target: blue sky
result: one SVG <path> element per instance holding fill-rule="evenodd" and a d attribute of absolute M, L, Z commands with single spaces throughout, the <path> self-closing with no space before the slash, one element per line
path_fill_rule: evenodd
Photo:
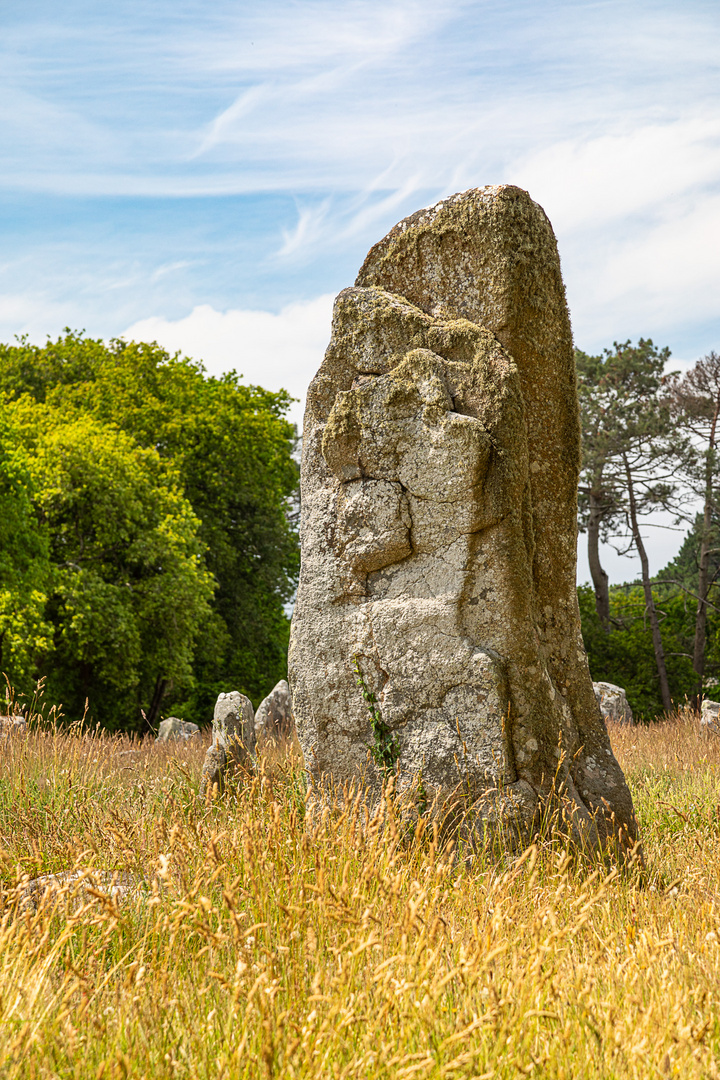
<path fill-rule="evenodd" d="M 38 342 L 68 326 L 106 337 L 123 334 L 153 339 L 205 360 L 211 371 L 237 367 L 249 380 L 302 395 L 327 342 L 332 295 L 352 282 L 367 249 L 402 216 L 457 190 L 499 182 L 519 183 L 544 207 L 557 232 L 577 345 L 590 351 L 639 334 L 670 347 L 679 366 L 720 345 L 720 7 L 714 2 L 495 2 L 402 0 L 243 2 L 176 0 L 53 3 L 25 0 L 0 10 L 0 118 L 3 164 L 0 174 L 0 340 L 25 332 Z M 679 541 L 660 531 L 651 539 L 655 570 Z M 608 569 L 616 580 L 633 571 L 607 553 Z"/>

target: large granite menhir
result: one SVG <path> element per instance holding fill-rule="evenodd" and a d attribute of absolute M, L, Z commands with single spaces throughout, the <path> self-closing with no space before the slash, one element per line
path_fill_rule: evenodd
<path fill-rule="evenodd" d="M 637 839 L 632 801 L 602 721 L 583 649 L 575 589 L 576 495 L 579 464 L 579 426 L 571 332 L 553 230 L 541 208 L 517 187 L 502 186 L 464 192 L 405 219 L 370 251 L 355 284 L 336 297 L 330 345 L 307 396 L 302 463 L 302 571 L 290 638 L 290 679 L 298 734 L 313 782 L 361 782 L 378 791 L 392 764 L 396 790 L 411 803 L 415 793 L 451 814 L 462 808 L 464 824 L 502 821 L 525 836 L 554 784 L 562 793 L 583 841 L 594 846 L 618 839 L 625 848 Z M 389 732 L 379 740 L 357 683 L 356 664 Z"/>

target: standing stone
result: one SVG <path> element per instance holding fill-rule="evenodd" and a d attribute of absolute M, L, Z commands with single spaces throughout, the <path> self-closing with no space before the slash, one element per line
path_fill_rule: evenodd
<path fill-rule="evenodd" d="M 304 428 L 302 474 L 302 566 L 290 642 L 290 682 L 298 734 L 312 781 L 361 782 L 378 792 L 391 766 L 398 793 L 472 810 L 480 826 L 499 817 L 521 834 L 530 830 L 545 797 L 559 787 L 584 842 L 598 846 L 614 838 L 631 845 L 637 836 L 631 797 L 610 745 L 595 697 L 582 642 L 575 587 L 576 507 L 580 438 L 572 339 L 555 239 L 544 211 L 517 187 L 501 186 L 467 191 L 405 219 L 369 252 L 354 287 L 340 293 L 335 303 L 331 342 L 308 394 Z M 378 700 L 374 728 L 357 679 Z"/>
<path fill-rule="evenodd" d="M 295 731 L 295 725 L 292 708 L 292 699 L 287 681 L 281 680 L 261 703 L 255 716 L 255 733 L 257 741 L 261 738 L 278 741 L 282 739 L 292 739 Z"/>
<path fill-rule="evenodd" d="M 254 772 L 254 752 L 256 744 L 253 707 L 249 699 L 236 690 L 225 694 L 220 694 L 215 705 L 212 729 L 213 741 L 206 754 L 201 781 L 201 790 L 206 794 L 211 794 L 214 788 L 222 792 L 225 776 L 240 769 L 247 773 Z"/>
<path fill-rule="evenodd" d="M 719 728 L 720 703 L 707 699 L 703 699 L 701 707 L 700 724 L 701 728 Z"/>
<path fill-rule="evenodd" d="M 23 881 L 16 887 L 15 894 L 19 912 L 34 914 L 45 904 L 55 909 L 64 909 L 66 913 L 76 914 L 83 908 L 86 912 L 88 904 L 109 900 L 119 907 L 131 900 L 140 901 L 146 894 L 143 879 L 137 875 L 126 871 L 105 871 L 94 869 L 85 869 L 46 874 L 35 879 Z"/>
<path fill-rule="evenodd" d="M 179 740 L 187 740 L 199 735 L 199 728 L 196 724 L 174 717 L 168 717 L 159 724 L 156 742 L 165 742 Z"/>
<path fill-rule="evenodd" d="M 593 683 L 594 690 L 604 721 L 625 724 L 634 724 L 633 715 L 624 689 L 614 684 L 602 681 Z"/>
<path fill-rule="evenodd" d="M 21 715 L 13 715 L 9 716 L 0 716 L 0 735 L 6 736 L 15 735 L 26 735 L 28 731 L 28 726 L 25 717 Z"/>

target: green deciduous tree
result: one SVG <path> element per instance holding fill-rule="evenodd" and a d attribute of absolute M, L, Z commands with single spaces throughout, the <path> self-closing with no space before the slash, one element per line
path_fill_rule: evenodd
<path fill-rule="evenodd" d="M 203 547 L 197 535 L 199 523 L 181 489 L 173 469 L 155 450 L 141 447 L 125 432 L 87 416 L 74 417 L 50 407 L 23 401 L 13 410 L 25 429 L 39 514 L 48 534 L 51 571 L 47 616 L 53 627 L 52 647 L 46 658 L 49 694 L 75 716 L 87 698 L 108 727 L 139 726 L 142 709 L 150 709 L 159 680 L 181 688 L 193 685 L 192 665 L 195 637 L 209 613 L 214 583 L 202 560 Z"/>
<path fill-rule="evenodd" d="M 33 488 L 27 457 L 22 447 L 20 436 L 5 413 L 0 418 L 0 672 L 5 673 L 17 692 L 29 692 L 40 656 L 46 652 L 50 644 L 52 628 L 44 617 L 50 573 L 47 530 L 40 524 L 33 502 Z"/>
<path fill-rule="evenodd" d="M 296 431 L 285 418 L 289 396 L 244 385 L 234 373 L 218 379 L 208 377 L 199 363 L 169 355 L 156 345 L 117 341 L 107 343 L 69 333 L 40 349 L 25 342 L 0 348 L 0 390 L 10 400 L 24 396 L 72 420 L 90 416 L 103 425 L 115 425 L 138 447 L 152 452 L 172 469 L 177 485 L 195 513 L 204 564 L 216 582 L 211 607 L 194 637 L 193 680 L 167 700 L 200 720 L 209 715 L 218 691 L 240 689 L 257 701 L 285 674 L 289 621 L 283 607 L 293 595 L 299 564 L 296 509 L 292 501 L 298 485 L 298 467 L 294 457 Z"/>

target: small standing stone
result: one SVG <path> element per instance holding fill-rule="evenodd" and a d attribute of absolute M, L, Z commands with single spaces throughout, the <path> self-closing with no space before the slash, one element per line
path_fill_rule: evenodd
<path fill-rule="evenodd" d="M 701 710 L 700 723 L 701 727 L 718 727 L 718 722 L 720 711 L 720 702 L 712 701 L 708 699 L 704 699 L 701 706 Z"/>
<path fill-rule="evenodd" d="M 14 715 L 12 716 L 0 716 L 0 735 L 9 736 L 14 734 L 27 735 L 27 721 L 22 715 Z"/>
<path fill-rule="evenodd" d="M 211 745 L 206 754 L 202 775 L 202 792 L 206 795 L 210 795 L 216 786 L 219 793 L 223 786 L 223 779 L 226 771 L 227 761 L 227 756 L 222 746 L 218 745 Z"/>
<path fill-rule="evenodd" d="M 107 871 L 92 869 L 85 869 L 46 874 L 18 885 L 16 891 L 19 912 L 34 914 L 43 903 L 64 908 L 67 912 L 75 913 L 90 901 L 107 899 L 119 906 L 132 899 L 139 900 L 143 894 L 144 880 L 137 875 L 126 871 Z"/>
<path fill-rule="evenodd" d="M 253 772 L 255 767 L 254 752 L 256 743 L 254 710 L 249 699 L 237 691 L 232 691 L 226 694 L 220 694 L 216 703 L 213 720 L 213 742 L 206 755 L 203 770 L 201 785 L 204 793 L 211 794 L 215 785 L 221 792 L 227 772 L 240 768 L 249 773 Z"/>
<path fill-rule="evenodd" d="M 295 725 L 292 708 L 292 699 L 287 681 L 281 680 L 261 703 L 255 717 L 255 732 L 257 740 L 261 738 L 277 740 L 293 738 Z"/>
<path fill-rule="evenodd" d="M 175 717 L 169 717 L 162 721 L 159 726 L 156 742 L 165 742 L 173 740 L 187 740 L 199 735 L 199 728 L 196 724 L 184 721 Z"/>
<path fill-rule="evenodd" d="M 617 685 L 601 681 L 593 683 L 596 698 L 600 707 L 601 712 L 606 723 L 610 721 L 625 724 L 634 724 L 633 714 L 628 702 L 625 690 Z"/>

